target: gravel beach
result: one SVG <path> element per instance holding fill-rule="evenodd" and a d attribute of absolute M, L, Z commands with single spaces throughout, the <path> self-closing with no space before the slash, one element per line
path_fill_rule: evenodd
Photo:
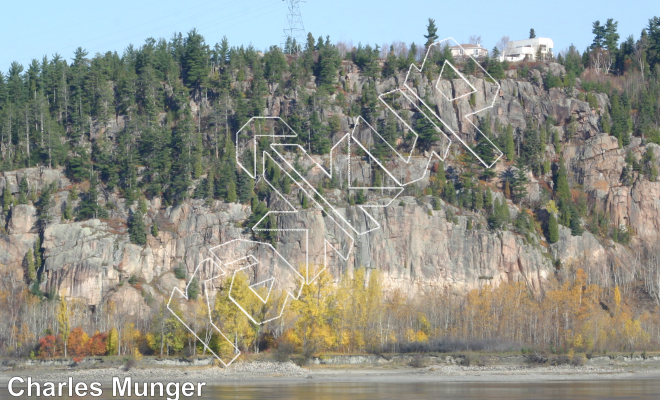
<path fill-rule="evenodd" d="M 262 383 L 275 384 L 280 383 L 313 382 L 454 382 L 471 381 L 476 382 L 509 381 L 600 380 L 640 378 L 641 379 L 660 378 L 660 369 L 652 369 L 634 366 L 481 366 L 433 365 L 422 368 L 414 368 L 403 366 L 378 367 L 374 366 L 343 366 L 302 368 L 290 362 L 284 363 L 259 361 L 238 363 L 228 368 L 212 367 L 189 367 L 185 368 L 167 367 L 134 368 L 126 371 L 121 367 L 77 369 L 69 369 L 63 368 L 55 370 L 27 369 L 16 371 L 5 371 L 0 374 L 0 382 L 5 383 L 14 376 L 31 377 L 35 381 L 64 381 L 71 377 L 76 381 L 87 381 L 110 382 L 114 376 L 121 378 L 130 376 L 135 381 L 205 382 L 210 385 L 232 383 Z"/>

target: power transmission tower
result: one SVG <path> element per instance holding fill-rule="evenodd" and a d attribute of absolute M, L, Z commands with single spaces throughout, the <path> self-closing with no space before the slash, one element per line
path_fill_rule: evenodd
<path fill-rule="evenodd" d="M 282 44 L 282 47 L 284 51 L 290 54 L 299 52 L 303 43 L 305 42 L 305 31 L 299 6 L 300 0 L 282 0 L 288 2 L 288 11 L 287 18 L 289 27 L 284 29 L 284 40 Z"/>

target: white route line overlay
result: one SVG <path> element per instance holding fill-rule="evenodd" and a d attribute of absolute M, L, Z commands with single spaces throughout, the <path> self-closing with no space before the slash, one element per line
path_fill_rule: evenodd
<path fill-rule="evenodd" d="M 238 240 L 271 246 L 272 250 L 303 280 L 296 296 L 288 292 L 279 315 L 259 323 L 230 295 L 236 273 L 255 265 L 254 263 L 234 271 L 229 291 L 229 296 L 233 303 L 255 324 L 260 325 L 281 317 L 289 298 L 295 300 L 299 298 L 304 284 L 311 284 L 327 267 L 327 253 L 331 248 L 342 260 L 347 261 L 356 239 L 342 226 L 336 217 L 359 236 L 375 231 L 381 227 L 377 220 L 368 212 L 366 208 L 387 207 L 403 192 L 405 186 L 416 182 L 424 178 L 434 157 L 444 161 L 452 144 L 451 140 L 427 113 L 436 118 L 469 151 L 487 168 L 492 168 L 503 155 L 502 151 L 475 125 L 469 117 L 493 107 L 501 86 L 454 38 L 450 37 L 431 44 L 420 67 L 411 63 L 402 87 L 380 94 L 378 98 L 415 137 L 408 157 L 400 153 L 371 126 L 362 116 L 358 116 L 353 131 L 344 135 L 330 150 L 330 172 L 314 160 L 302 145 L 297 144 L 269 143 L 270 148 L 302 182 L 295 178 L 266 151 L 262 152 L 262 174 L 257 175 L 257 137 L 269 137 L 273 139 L 297 137 L 297 133 L 280 117 L 253 117 L 236 133 L 236 164 L 253 179 L 262 180 L 291 208 L 287 211 L 269 211 L 250 229 L 254 231 L 305 232 L 305 254 L 306 268 L 304 277 L 268 243 L 239 239 L 232 240 L 208 250 L 215 249 Z M 417 93 L 409 84 L 411 72 L 423 73 L 428 58 L 434 48 L 439 48 L 444 42 L 446 46 L 451 39 L 497 86 L 497 90 L 488 106 L 463 116 L 490 144 L 498 154 L 494 161 L 488 164 L 453 130 L 439 116 Z M 174 287 L 166 308 L 226 367 L 230 366 L 242 352 L 235 345 L 213 322 L 208 282 L 228 274 L 217 262 L 226 267 L 214 253 L 210 251 L 214 257 L 204 259 L 199 263 L 186 287 L 185 294 Z M 326 212 L 326 214 L 349 239 L 348 251 L 344 254 L 326 238 L 324 242 L 324 265 L 310 280 L 309 261 L 309 229 L 266 229 L 257 227 L 272 214 L 296 214 L 300 212 L 288 200 L 265 176 L 266 156 L 310 199 L 315 207 Z M 296 147 L 330 179 L 333 175 L 333 155 L 338 156 L 337 148 L 345 140 L 347 145 L 348 169 L 348 190 L 399 190 L 387 204 L 366 204 L 357 206 L 376 227 L 361 231 L 343 216 L 277 149 L 281 147 L 290 146 Z M 358 127 L 362 122 L 393 151 L 404 164 L 410 164 L 419 134 L 384 100 L 386 96 L 397 92 L 410 102 L 448 141 L 447 148 L 441 156 L 434 149 L 429 156 L 421 177 L 405 182 L 399 179 L 374 156 L 356 137 Z M 206 262 L 211 262 L 221 273 L 204 281 L 205 296 L 211 325 L 234 349 L 235 356 L 226 363 L 169 306 L 176 293 L 188 301 L 188 289 L 200 266 Z M 352 186 L 351 177 L 351 141 L 355 142 L 398 186 L 373 187 L 369 186 Z M 252 121 L 269 119 L 278 120 L 293 134 L 278 135 L 272 134 L 254 135 L 252 149 L 254 157 L 252 171 L 245 167 L 239 159 L 239 135 Z M 445 60 L 434 87 L 447 101 L 454 101 L 477 92 L 477 88 L 451 63 Z M 448 66 L 473 90 L 454 98 L 449 98 L 439 87 L 444 69 Z M 252 287 L 274 280 L 274 276 L 249 286 L 251 290 L 265 303 L 270 295 L 272 283 L 265 301 Z M 249 255 L 229 262 L 231 264 L 253 256 Z M 317 199 L 331 209 L 330 213 Z M 416 105 L 414 100 L 418 101 L 424 108 Z"/>

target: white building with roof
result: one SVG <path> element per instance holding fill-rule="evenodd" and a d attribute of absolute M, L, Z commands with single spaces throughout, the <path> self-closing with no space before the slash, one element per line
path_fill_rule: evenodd
<path fill-rule="evenodd" d="M 553 40 L 549 38 L 534 38 L 532 39 L 519 40 L 513 41 L 509 41 L 507 47 L 500 57 L 500 61 L 518 62 L 526 59 L 530 61 L 542 61 L 552 57 L 554 45 Z M 540 48 L 541 60 L 536 60 L 536 56 Z"/>
<path fill-rule="evenodd" d="M 488 51 L 483 47 L 479 44 L 462 44 L 459 46 L 451 46 L 450 48 L 454 59 L 462 60 L 469 56 L 471 56 L 476 59 L 482 58 L 488 55 Z"/>

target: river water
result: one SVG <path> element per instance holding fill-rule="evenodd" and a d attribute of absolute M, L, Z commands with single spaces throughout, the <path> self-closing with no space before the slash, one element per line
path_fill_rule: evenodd
<path fill-rule="evenodd" d="M 632 380 L 586 381 L 563 381 L 534 383 L 530 382 L 510 382 L 504 383 L 482 382 L 476 383 L 470 382 L 414 383 L 398 384 L 390 383 L 331 383 L 283 385 L 255 387 L 238 385 L 209 387 L 204 394 L 206 399 L 255 400 L 259 399 L 324 400 L 366 400 L 413 399 L 417 400 L 436 399 L 473 399 L 477 400 L 502 399 L 512 400 L 533 399 L 660 399 L 660 381 L 648 379 Z"/>
<path fill-rule="evenodd" d="M 227 384 L 204 387 L 201 397 L 179 397 L 179 399 L 224 400 L 369 400 L 409 399 L 413 400 L 440 399 L 479 400 L 502 399 L 511 400 L 534 399 L 591 399 L 595 400 L 618 399 L 660 399 L 660 379 L 617 379 L 613 380 L 545 381 L 537 383 L 529 382 L 435 382 L 401 383 L 315 383 L 311 382 L 257 385 L 239 384 Z M 64 399 L 88 399 L 115 400 L 123 397 L 113 397 L 111 390 L 105 389 L 101 397 L 60 397 Z M 10 397 L 4 390 L 0 397 L 10 399 L 28 399 L 28 397 Z M 165 399 L 165 397 L 140 397 L 140 399 Z M 134 395 L 122 399 L 137 399 Z"/>

